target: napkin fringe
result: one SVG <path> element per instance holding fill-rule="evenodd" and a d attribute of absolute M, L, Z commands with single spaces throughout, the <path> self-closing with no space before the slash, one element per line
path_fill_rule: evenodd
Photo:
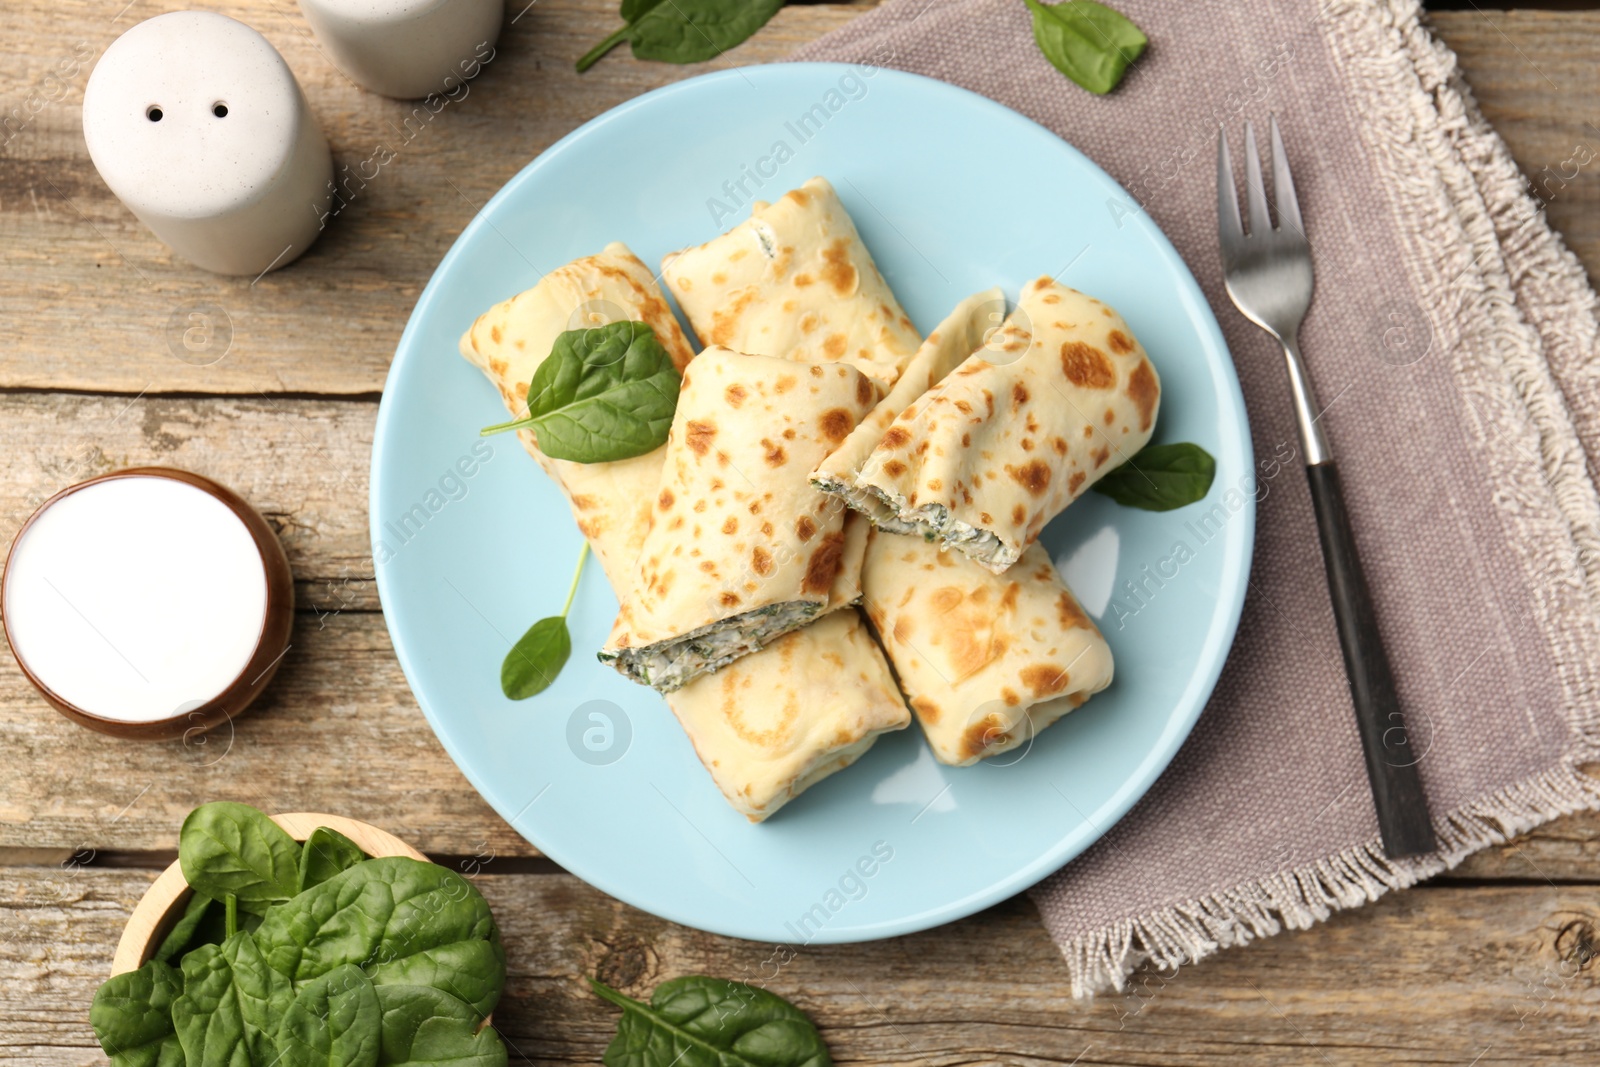
<path fill-rule="evenodd" d="M 1581 265 L 1552 230 L 1505 145 L 1481 115 L 1450 51 L 1423 26 L 1417 0 L 1334 1 L 1321 10 L 1337 47 L 1345 53 L 1350 89 L 1402 217 L 1420 221 L 1413 247 L 1400 250 L 1423 290 L 1478 332 L 1470 347 L 1456 337 L 1435 337 L 1438 350 L 1480 352 L 1480 363 L 1455 366 L 1473 400 L 1482 447 L 1518 469 L 1502 482 L 1500 508 L 1537 599 L 1543 630 L 1553 638 L 1572 737 L 1563 763 L 1434 819 L 1441 850 L 1433 856 L 1391 862 L 1376 838 L 1309 864 L 1159 909 L 1081 937 L 1057 936 L 1076 997 L 1126 989 L 1131 972 L 1146 964 L 1171 972 L 1227 948 L 1289 929 L 1302 929 L 1444 871 L 1481 849 L 1497 845 L 1562 815 L 1600 808 L 1600 780 L 1584 775 L 1580 765 L 1600 758 L 1600 698 L 1583 666 L 1600 660 L 1593 627 L 1561 627 L 1559 620 L 1600 604 L 1600 507 L 1583 442 L 1598 428 L 1579 424 L 1552 370 L 1553 361 L 1579 389 L 1594 379 L 1595 299 Z"/>
<path fill-rule="evenodd" d="M 1378 838 L 1304 866 L 1158 910 L 1085 936 L 1060 942 L 1075 998 L 1127 990 L 1131 973 L 1147 964 L 1162 972 L 1163 980 L 1216 952 L 1288 930 L 1307 929 L 1338 911 L 1371 903 L 1392 889 L 1405 888 L 1453 867 L 1478 850 L 1503 843 L 1558 816 L 1600 807 L 1600 783 L 1572 765 L 1562 765 L 1488 796 L 1435 821 L 1441 852 L 1423 859 L 1395 861 L 1386 858 Z"/>

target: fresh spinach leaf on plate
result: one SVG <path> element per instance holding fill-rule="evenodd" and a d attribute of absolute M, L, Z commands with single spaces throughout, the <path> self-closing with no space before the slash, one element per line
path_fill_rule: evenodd
<path fill-rule="evenodd" d="M 376 994 L 381 1010 L 381 1062 L 386 1067 L 507 1067 L 507 1052 L 503 1041 L 492 1026 L 481 1026 L 484 1017 L 463 1001 L 433 987 L 413 985 L 377 985 Z"/>
<path fill-rule="evenodd" d="M 528 411 L 524 417 L 483 429 L 483 436 L 524 428 L 533 430 L 540 451 L 552 458 L 584 463 L 612 462 L 645 454 L 666 443 L 680 388 L 680 377 L 669 355 L 646 323 L 625 321 L 594 328 L 566 331 L 557 337 L 551 352 L 534 373 L 526 399 Z"/>
<path fill-rule="evenodd" d="M 228 964 L 241 1016 L 245 1024 L 247 1045 L 257 1064 L 271 1064 L 278 1054 L 272 1037 L 296 995 L 289 979 L 267 965 L 253 936 L 245 931 L 229 937 L 220 947 L 221 956 Z"/>
<path fill-rule="evenodd" d="M 1109 472 L 1093 485 L 1093 489 L 1126 506 L 1155 511 L 1172 510 L 1204 499 L 1212 484 L 1216 470 L 1215 459 L 1200 446 L 1188 442 L 1162 445 L 1147 445 L 1126 462 Z"/>
<path fill-rule="evenodd" d="M 712 59 L 749 38 L 784 5 L 782 0 L 623 0 L 620 13 L 625 23 L 577 61 L 576 69 L 581 74 L 617 45 L 628 41 L 637 59 L 686 64 Z"/>
<path fill-rule="evenodd" d="M 1052 65 L 1080 86 L 1096 94 L 1106 94 L 1116 87 L 1128 67 L 1142 55 L 1149 40 L 1133 22 L 1115 10 L 1094 0 L 1071 0 L 1049 5 L 1033 0 L 1025 0 L 1033 18 L 1033 32 L 1037 46 Z"/>
<path fill-rule="evenodd" d="M 96 992 L 89 1013 L 91 1025 L 102 1048 L 114 1067 L 182 1067 L 183 1055 L 172 1020 L 171 1005 L 182 993 L 182 982 L 177 970 L 164 961 L 152 960 L 139 969 L 115 976 L 102 984 Z"/>
<path fill-rule="evenodd" d="M 221 902 L 229 893 L 236 895 L 241 910 L 259 914 L 276 902 L 287 900 L 298 892 L 298 874 L 301 846 L 258 809 L 232 802 L 213 802 L 196 808 L 186 819 L 180 832 L 179 857 L 185 880 L 198 892 Z"/>
<path fill-rule="evenodd" d="M 378 1067 L 380 1050 L 381 1016 L 375 987 L 358 966 L 347 963 L 303 985 L 283 1015 L 275 1036 L 281 1067 Z"/>
<path fill-rule="evenodd" d="M 624 1009 L 616 1035 L 601 1058 L 606 1067 L 737 1067 L 831 1067 L 831 1056 L 815 1027 L 802 1011 L 768 991 L 735 981 L 693 975 L 660 983 L 646 1005 L 590 978 L 594 993 Z"/>
<path fill-rule="evenodd" d="M 367 859 L 367 855 L 357 844 L 341 833 L 323 825 L 314 829 L 302 846 L 297 883 L 298 889 L 302 891 L 327 880 L 337 874 Z"/>
<path fill-rule="evenodd" d="M 360 863 L 270 909 L 255 935 L 266 963 L 298 986 L 348 963 L 362 966 L 373 983 L 434 985 L 469 1003 L 481 1016 L 489 1014 L 500 997 L 505 977 L 505 955 L 488 904 L 463 876 L 434 864 L 403 857 L 381 857 Z"/>
<path fill-rule="evenodd" d="M 582 547 L 565 602 L 559 615 L 547 617 L 536 622 L 510 649 L 502 663 L 501 684 L 504 695 L 510 700 L 522 700 L 541 692 L 552 683 L 571 655 L 571 638 L 566 619 L 571 607 L 589 548 L 587 541 Z"/>

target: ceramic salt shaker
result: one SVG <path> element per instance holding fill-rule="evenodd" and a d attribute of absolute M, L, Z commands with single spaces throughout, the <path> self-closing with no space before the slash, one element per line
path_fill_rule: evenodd
<path fill-rule="evenodd" d="M 358 84 L 381 95 L 401 99 L 423 98 L 432 94 L 453 95 L 458 86 L 471 79 L 492 58 L 503 15 L 503 0 L 299 0 L 299 5 L 316 36 L 340 70 Z"/>
<path fill-rule="evenodd" d="M 327 215 L 334 173 L 328 145 L 291 70 L 273 46 L 252 27 L 217 13 L 182 10 L 156 16 L 131 28 L 107 48 L 87 82 L 83 107 L 84 134 L 93 163 L 114 194 L 172 250 L 206 270 L 228 275 L 258 275 L 292 262 L 316 240 Z"/>

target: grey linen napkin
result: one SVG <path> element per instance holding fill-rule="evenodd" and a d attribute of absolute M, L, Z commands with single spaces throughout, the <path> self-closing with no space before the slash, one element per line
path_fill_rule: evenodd
<path fill-rule="evenodd" d="M 1217 689 L 1189 741 L 1144 800 L 1091 849 L 1032 892 L 1071 969 L 1076 994 L 1119 987 L 1138 964 L 1187 965 L 1223 947 L 1309 924 L 1441 871 L 1473 852 L 1566 812 L 1600 806 L 1600 787 L 1578 769 L 1600 753 L 1600 510 L 1592 478 L 1600 460 L 1600 359 L 1596 359 L 1596 300 L 1578 263 L 1550 230 L 1504 146 L 1479 115 L 1448 51 L 1428 35 L 1411 0 L 1243 5 L 1221 0 L 1115 0 L 1153 42 L 1114 95 L 1097 99 L 1060 76 L 1035 50 L 1023 0 L 893 0 L 794 56 L 889 66 L 937 77 L 991 97 L 1056 131 L 1104 167 L 1160 225 L 1196 274 L 1221 323 L 1242 379 L 1258 461 L 1297 447 L 1279 350 L 1233 309 L 1222 288 L 1215 237 L 1215 129 L 1281 115 L 1316 261 L 1317 293 L 1301 337 L 1338 461 L 1442 847 L 1439 855 L 1396 863 L 1383 857 L 1329 605 L 1309 498 L 1296 458 L 1260 498 L 1255 559 L 1239 634 Z"/>

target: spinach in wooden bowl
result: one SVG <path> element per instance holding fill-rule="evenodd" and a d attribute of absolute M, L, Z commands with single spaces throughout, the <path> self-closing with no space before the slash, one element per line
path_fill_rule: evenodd
<path fill-rule="evenodd" d="M 497 927 L 484 899 L 468 881 L 453 871 L 409 857 L 369 858 L 353 841 L 329 827 L 317 827 L 302 846 L 261 811 L 234 803 L 212 803 L 192 811 L 180 832 L 180 865 L 194 893 L 182 917 L 143 967 L 111 978 L 98 989 L 89 1015 L 97 1037 L 115 1067 L 301 1067 L 309 1064 L 372 1067 L 449 1063 L 456 1067 L 505 1067 L 506 1050 L 497 1032 L 483 1023 L 498 1001 L 505 981 L 505 959 Z"/>

